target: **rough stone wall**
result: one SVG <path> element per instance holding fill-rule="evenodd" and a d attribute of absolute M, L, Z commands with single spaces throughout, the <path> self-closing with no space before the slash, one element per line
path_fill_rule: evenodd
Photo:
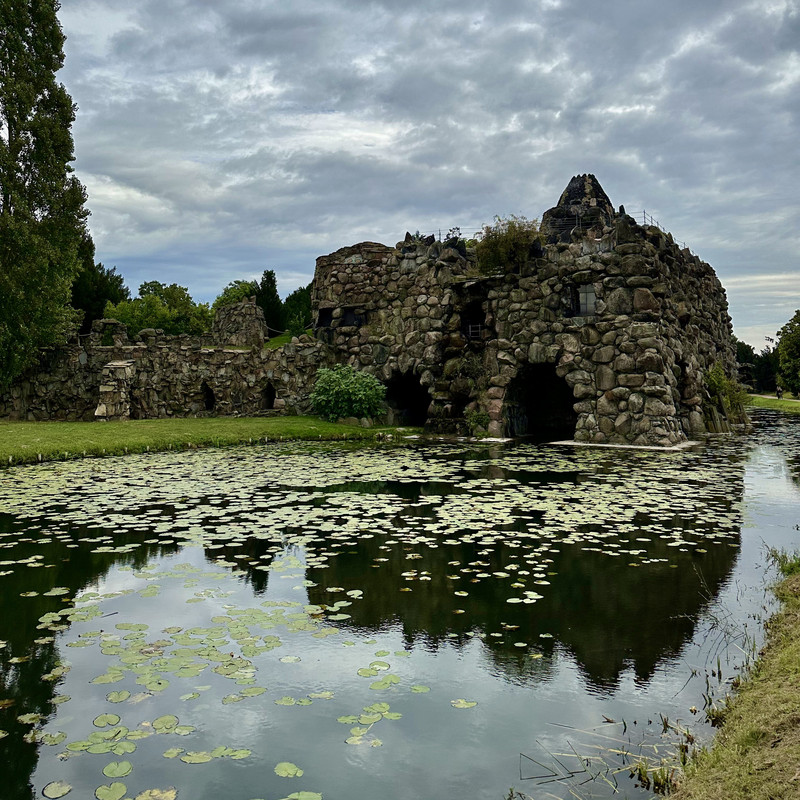
<path fill-rule="evenodd" d="M 480 276 L 474 254 L 455 241 L 442 244 L 428 239 L 418 241 L 409 235 L 393 249 L 366 242 L 318 259 L 311 299 L 318 309 L 317 335 L 329 342 L 339 356 L 391 384 L 401 376 L 415 380 L 428 391 L 428 428 L 464 432 L 468 419 L 488 418 L 488 432 L 497 436 L 516 431 L 513 417 L 521 396 L 552 392 L 551 378 L 529 367 L 548 366 L 569 389 L 577 441 L 669 445 L 704 432 L 702 375 L 718 360 L 735 377 L 735 356 L 725 294 L 712 269 L 655 227 L 640 228 L 621 208 L 617 215 L 594 176 L 577 176 L 570 183 L 557 206 L 544 214 L 542 230 L 546 240 L 503 274 Z M 587 288 L 593 293 L 589 308 L 580 310 L 576 305 Z"/>
<path fill-rule="evenodd" d="M 212 339 L 215 344 L 242 347 L 262 346 L 268 336 L 267 326 L 262 309 L 256 304 L 256 297 L 250 297 L 240 302 L 219 308 L 215 313 L 212 325 Z"/>
<path fill-rule="evenodd" d="M 0 417 L 25 420 L 54 420 L 131 419 L 239 414 L 249 416 L 269 413 L 306 413 L 309 409 L 308 399 L 318 367 L 331 363 L 328 349 L 323 343 L 304 336 L 278 349 L 253 348 L 237 349 L 204 346 L 200 338 L 185 336 L 146 335 L 131 343 L 124 334 L 124 326 L 114 321 L 105 321 L 115 332 L 116 344 L 104 346 L 92 340 L 93 334 L 59 349 L 46 352 L 39 366 L 17 381 L 6 395 L 0 395 Z"/>

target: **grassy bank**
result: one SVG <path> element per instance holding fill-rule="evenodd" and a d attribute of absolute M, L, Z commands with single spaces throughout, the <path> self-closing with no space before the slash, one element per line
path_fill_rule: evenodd
<path fill-rule="evenodd" d="M 769 397 L 761 395 L 747 395 L 746 404 L 753 407 L 784 411 L 792 413 L 800 413 L 800 401 L 793 399 L 778 399 L 774 397 Z"/>
<path fill-rule="evenodd" d="M 0 465 L 90 456 L 116 455 L 125 453 L 239 444 L 262 440 L 298 440 L 373 439 L 377 431 L 390 432 L 395 429 L 383 428 L 368 429 L 332 423 L 314 417 L 282 416 L 281 417 L 241 418 L 226 417 L 138 420 L 123 422 L 20 422 L 0 421 Z"/>
<path fill-rule="evenodd" d="M 679 800 L 784 800 L 800 798 L 800 661 L 800 557 L 782 557 L 778 560 L 784 577 L 775 589 L 783 608 L 769 621 L 767 644 L 753 670 L 743 682 L 736 696 L 729 704 L 723 725 L 711 749 L 702 751 L 689 765 L 686 777 L 677 792 L 671 796 Z"/>

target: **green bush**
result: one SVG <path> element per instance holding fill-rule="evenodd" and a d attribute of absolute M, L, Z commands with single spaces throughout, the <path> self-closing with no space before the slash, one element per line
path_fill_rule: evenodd
<path fill-rule="evenodd" d="M 474 435 L 481 433 L 485 433 L 488 428 L 490 419 L 487 412 L 476 409 L 465 412 L 465 419 L 470 432 Z"/>
<path fill-rule="evenodd" d="M 743 408 L 747 398 L 747 394 L 743 387 L 731 379 L 725 374 L 723 366 L 720 362 L 716 362 L 711 369 L 706 371 L 704 378 L 705 385 L 712 399 L 726 415 L 736 418 L 745 414 Z"/>
<path fill-rule="evenodd" d="M 523 216 L 512 215 L 506 218 L 496 217 L 493 225 L 485 225 L 480 233 L 480 239 L 477 243 L 476 250 L 479 268 L 484 274 L 507 270 L 521 265 L 528 259 L 531 248 L 536 241 L 542 241 L 542 235 L 539 231 L 538 220 L 530 220 Z"/>
<path fill-rule="evenodd" d="M 287 333 L 292 337 L 298 337 L 304 334 L 306 330 L 303 319 L 300 315 L 296 315 L 288 319 L 287 326 Z"/>
<path fill-rule="evenodd" d="M 358 372 L 349 365 L 338 365 L 331 369 L 323 368 L 318 371 L 315 385 L 310 397 L 314 412 L 331 421 L 344 417 L 372 417 L 381 413 L 387 388 L 374 377 L 364 372 Z"/>

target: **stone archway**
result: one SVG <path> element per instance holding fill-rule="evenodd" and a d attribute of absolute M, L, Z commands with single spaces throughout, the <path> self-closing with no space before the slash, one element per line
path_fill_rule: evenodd
<path fill-rule="evenodd" d="M 573 407 L 575 400 L 572 390 L 563 378 L 557 377 L 555 364 L 530 364 L 522 367 L 506 389 L 503 413 L 506 436 L 529 437 L 537 441 L 554 441 L 574 438 L 578 416 Z"/>
<path fill-rule="evenodd" d="M 412 371 L 404 373 L 396 373 L 387 382 L 386 404 L 389 408 L 389 424 L 422 427 L 427 421 L 431 398 L 427 388 L 423 386 Z"/>

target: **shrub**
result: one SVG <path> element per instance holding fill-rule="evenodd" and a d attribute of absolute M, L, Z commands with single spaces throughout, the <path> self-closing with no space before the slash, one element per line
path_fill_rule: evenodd
<path fill-rule="evenodd" d="M 490 419 L 487 412 L 476 409 L 465 412 L 465 419 L 470 432 L 474 435 L 485 433 L 488 428 Z"/>
<path fill-rule="evenodd" d="M 364 372 L 358 372 L 349 365 L 338 365 L 331 369 L 323 368 L 318 371 L 315 385 L 310 396 L 313 411 L 331 421 L 344 417 L 371 417 L 381 413 L 387 388 L 374 377 Z"/>
<path fill-rule="evenodd" d="M 706 371 L 704 378 L 705 385 L 713 401 L 729 416 L 736 418 L 744 414 L 743 407 L 748 395 L 743 387 L 730 379 L 725 373 L 721 362 L 716 362 L 711 369 Z"/>
<path fill-rule="evenodd" d="M 287 325 L 287 332 L 290 337 L 298 337 L 304 334 L 306 329 L 301 316 L 299 315 L 295 315 L 288 320 Z"/>
<path fill-rule="evenodd" d="M 480 239 L 477 243 L 476 250 L 479 268 L 484 273 L 504 271 L 522 264 L 527 260 L 534 243 L 542 241 L 542 236 L 539 231 L 538 220 L 529 220 L 523 216 L 512 215 L 506 218 L 496 217 L 493 225 L 485 225 L 480 233 Z"/>

